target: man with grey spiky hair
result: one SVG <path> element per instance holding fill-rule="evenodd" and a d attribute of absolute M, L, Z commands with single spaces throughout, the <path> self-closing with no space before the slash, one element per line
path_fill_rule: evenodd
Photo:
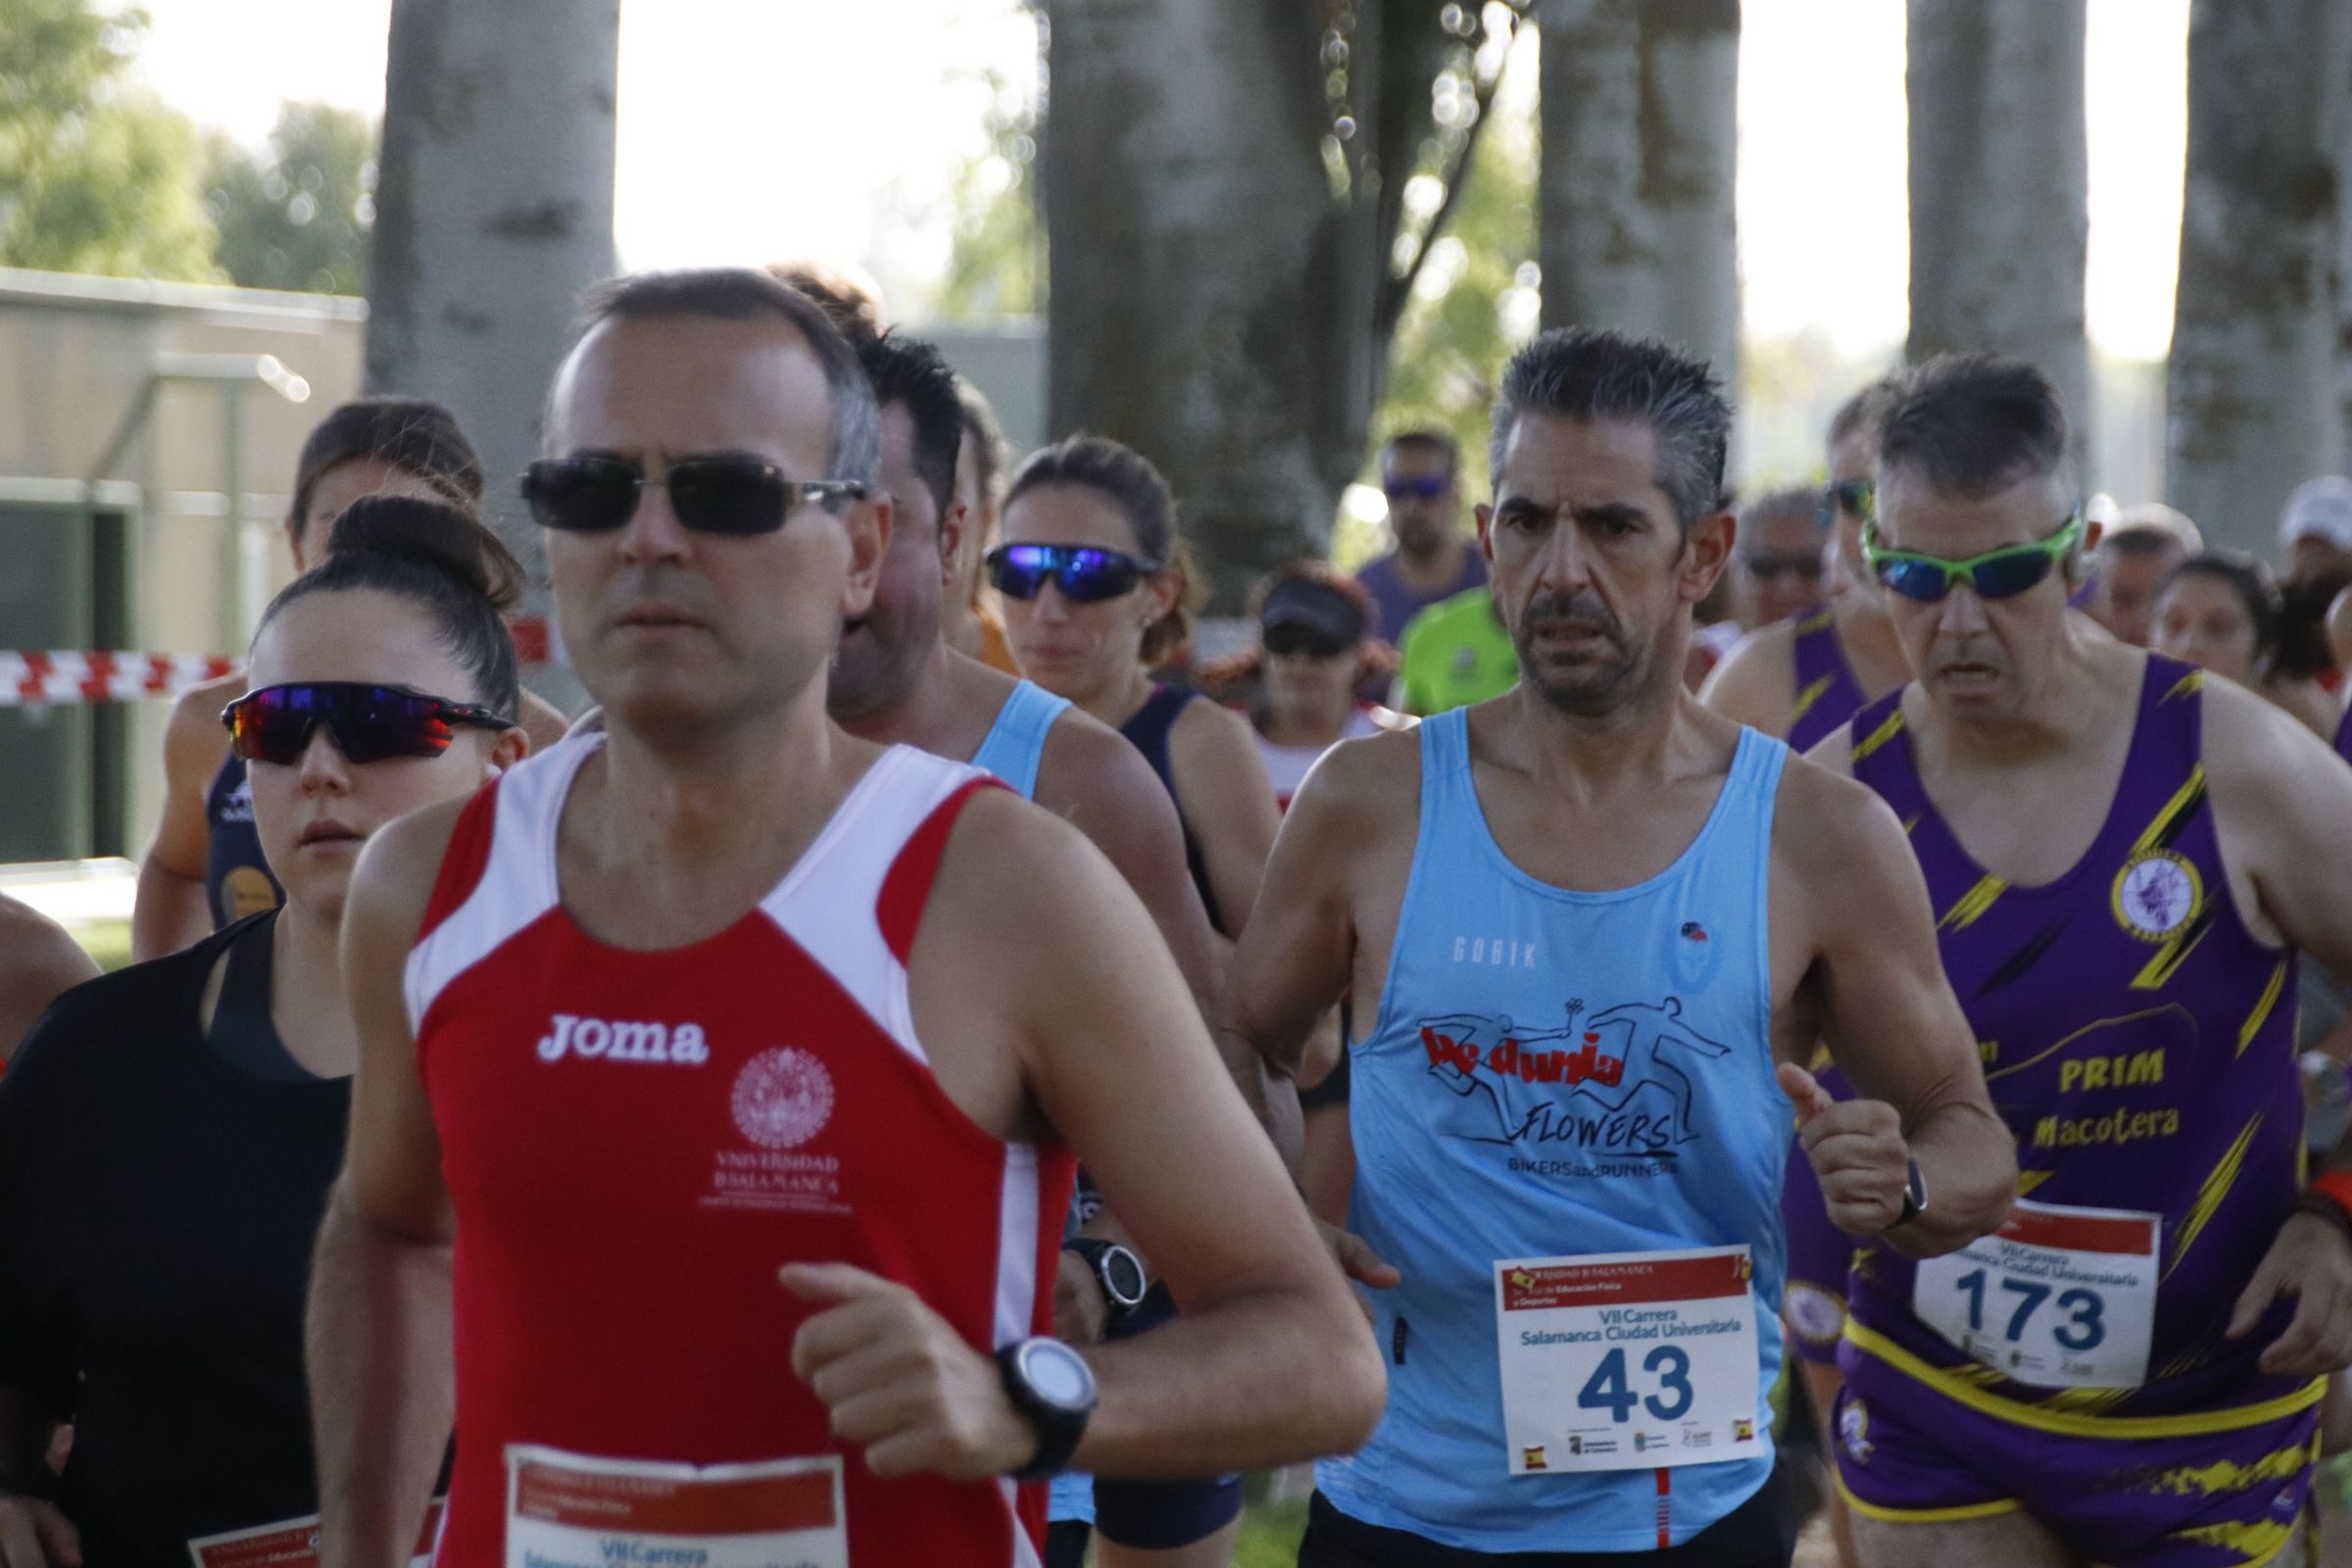
<path fill-rule="evenodd" d="M 1492 504 L 1477 509 L 1480 541 L 1521 675 L 1509 692 L 1399 733 L 1342 743 L 1295 797 L 1236 960 L 1234 1024 L 1269 1060 L 1294 1062 L 1319 1016 L 1350 989 L 1364 1035 L 1352 1042 L 1353 1230 L 1396 1267 L 1398 1283 L 1370 1294 L 1391 1393 L 1382 1423 L 1361 1454 L 1323 1464 L 1300 1568 L 1469 1563 L 1498 1553 L 1515 1563 L 1784 1565 L 1788 1553 L 1771 1476 L 1769 1394 L 1781 1361 L 1782 1187 L 1791 1104 L 1835 1223 L 1920 1256 L 1955 1250 L 2001 1222 L 2015 1179 L 2011 1141 L 1986 1097 L 1974 1041 L 1936 962 L 1933 920 L 1896 818 L 1867 794 L 1702 707 L 1682 687 L 1693 609 L 1724 571 L 1737 529 L 1720 497 L 1730 414 L 1707 368 L 1655 342 L 1574 328 L 1542 334 L 1509 364 L 1494 417 Z M 1835 1104 L 1804 1068 L 1824 1038 L 1859 1095 Z"/>

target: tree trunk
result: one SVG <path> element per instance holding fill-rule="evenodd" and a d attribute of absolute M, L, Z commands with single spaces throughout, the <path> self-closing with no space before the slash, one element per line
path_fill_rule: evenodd
<path fill-rule="evenodd" d="M 538 450 L 538 422 L 552 374 L 573 329 L 580 292 L 614 270 L 612 223 L 618 0 L 395 0 L 391 23 L 366 358 L 366 384 L 370 392 L 425 396 L 449 406 L 480 450 L 487 477 L 484 515 L 533 571 L 532 614 L 548 613 L 540 543 L 516 493 L 517 476 Z M 540 665 L 531 683 L 561 703 L 577 694 L 566 673 Z"/>
<path fill-rule="evenodd" d="M 2168 369 L 2168 498 L 2199 521 L 2209 539 L 2272 557 L 2282 502 L 2300 480 L 2340 467 L 2345 440 L 2337 265 L 2344 241 L 2345 119 L 2352 62 L 2352 24 L 2340 0 L 2195 0 L 2190 24 L 2188 148 L 2174 337 Z"/>
<path fill-rule="evenodd" d="M 1251 579 L 1286 559 L 1324 552 L 1339 494 L 1356 471 L 1375 380 L 1369 301 L 1382 258 L 1350 242 L 1368 229 L 1327 173 L 1323 145 L 1329 126 L 1314 7 L 1258 0 L 1051 0 L 1044 194 L 1051 258 L 1050 428 L 1105 434 L 1134 446 L 1161 467 L 1177 494 L 1218 612 L 1233 612 Z"/>
<path fill-rule="evenodd" d="M 1542 34 L 1541 119 L 1543 152 L 1538 200 L 1543 324 L 1606 326 L 1674 341 L 1709 362 L 1730 387 L 1737 387 L 1740 318 L 1735 209 L 1740 0 L 1542 0 L 1536 16 Z"/>
<path fill-rule="evenodd" d="M 2084 272 L 2087 228 L 2084 102 L 2084 0 L 1910 0 L 1908 19 L 1910 319 L 1906 356 L 1913 363 L 1942 352 L 1989 350 L 2030 361 L 2050 376 L 2062 398 L 2082 455 L 2094 417 L 2084 314 Z"/>

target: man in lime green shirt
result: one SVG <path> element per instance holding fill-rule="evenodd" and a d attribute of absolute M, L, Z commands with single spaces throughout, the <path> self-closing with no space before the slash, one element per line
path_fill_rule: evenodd
<path fill-rule="evenodd" d="M 1406 625 L 1400 640 L 1395 705 L 1415 715 L 1426 716 L 1494 697 L 1512 686 L 1519 677 L 1518 660 L 1510 635 L 1495 612 L 1489 588 L 1480 586 L 1427 607 Z"/>

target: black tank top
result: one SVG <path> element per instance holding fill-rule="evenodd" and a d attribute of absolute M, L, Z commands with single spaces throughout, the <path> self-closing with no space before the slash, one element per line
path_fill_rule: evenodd
<path fill-rule="evenodd" d="M 1200 849 L 1186 817 L 1174 782 L 1169 752 L 1169 733 L 1185 707 L 1201 696 L 1192 689 L 1168 684 L 1157 684 L 1147 701 L 1119 729 L 1139 749 L 1159 778 L 1176 808 L 1185 845 L 1187 863 L 1212 927 L 1230 938 L 1237 934 L 1224 928 Z"/>
<path fill-rule="evenodd" d="M 314 1241 L 346 1147 L 351 1079 L 316 1079 L 291 1062 L 266 1016 L 270 917 L 261 918 L 168 956 L 106 975 L 65 995 L 33 1030 L 0 1089 L 0 1365 L 37 1411 L 75 1419 L 78 1435 L 56 1500 L 80 1528 L 83 1560 L 94 1568 L 189 1568 L 189 1539 L 282 1522 L 318 1509 L 303 1357 L 303 1319 Z M 213 964 L 230 948 L 234 955 L 209 1038 L 199 1027 L 200 1001 Z"/>
<path fill-rule="evenodd" d="M 267 864 L 255 823 L 245 763 L 232 753 L 217 774 L 206 799 L 209 836 L 206 887 L 209 906 L 217 931 L 255 913 L 278 906 L 283 893 Z"/>

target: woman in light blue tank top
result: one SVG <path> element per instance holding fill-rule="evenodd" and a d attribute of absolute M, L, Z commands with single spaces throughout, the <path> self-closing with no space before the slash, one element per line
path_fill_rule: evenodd
<path fill-rule="evenodd" d="M 979 748 L 970 759 L 971 764 L 995 775 L 1023 798 L 1033 800 L 1044 747 L 1054 722 L 1071 704 L 1027 680 L 1021 680 L 1007 697 Z"/>

